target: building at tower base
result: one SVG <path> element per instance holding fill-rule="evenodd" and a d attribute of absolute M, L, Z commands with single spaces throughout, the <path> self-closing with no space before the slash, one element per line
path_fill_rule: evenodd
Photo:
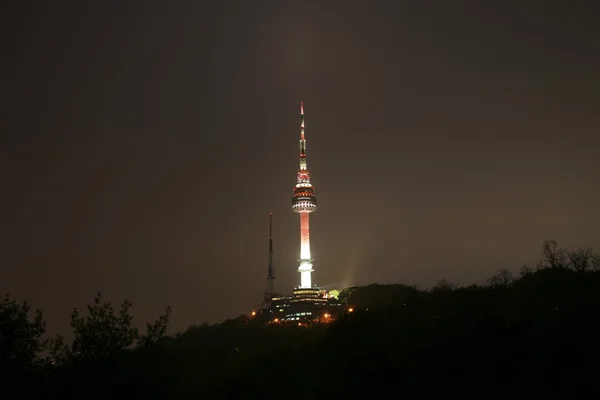
<path fill-rule="evenodd" d="M 296 288 L 291 296 L 282 296 L 273 298 L 272 305 L 272 317 L 282 322 L 294 321 L 303 322 L 311 321 L 316 322 L 328 322 L 322 319 L 333 319 L 344 310 L 343 304 L 335 298 L 328 295 L 327 292 L 318 288 Z"/>

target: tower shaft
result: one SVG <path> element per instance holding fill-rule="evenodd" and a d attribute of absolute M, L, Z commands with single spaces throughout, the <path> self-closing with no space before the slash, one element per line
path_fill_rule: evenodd
<path fill-rule="evenodd" d="M 310 240 L 309 213 L 300 213 L 300 228 L 301 248 L 300 259 L 311 259 L 310 248 Z"/>
<path fill-rule="evenodd" d="M 300 232 L 301 246 L 299 271 L 301 276 L 300 288 L 312 288 L 311 273 L 313 272 L 312 265 L 313 267 L 310 249 L 310 237 L 309 216 L 308 212 L 300 213 Z"/>

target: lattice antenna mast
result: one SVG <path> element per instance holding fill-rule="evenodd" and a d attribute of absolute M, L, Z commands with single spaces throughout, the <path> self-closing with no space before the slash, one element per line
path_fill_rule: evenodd
<path fill-rule="evenodd" d="M 270 213 L 269 224 L 269 255 L 268 264 L 267 283 L 267 287 L 263 299 L 262 303 L 259 309 L 264 312 L 270 310 L 272 306 L 272 300 L 275 296 L 275 287 L 274 283 L 275 279 L 275 269 L 273 255 L 274 254 L 273 247 L 272 222 L 272 213 Z"/>
<path fill-rule="evenodd" d="M 270 213 L 269 230 L 269 250 L 268 269 L 268 273 L 267 278 L 268 282 L 267 287 L 267 291 L 272 297 L 275 293 L 275 288 L 274 284 L 275 278 L 275 269 L 273 257 L 274 252 L 273 249 L 272 223 L 272 213 Z"/>

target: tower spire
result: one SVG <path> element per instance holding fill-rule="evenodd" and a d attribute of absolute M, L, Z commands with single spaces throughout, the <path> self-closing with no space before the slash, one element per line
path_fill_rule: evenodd
<path fill-rule="evenodd" d="M 306 147 L 305 132 L 304 109 L 303 102 L 301 102 L 300 109 L 300 117 L 301 121 L 300 128 L 300 143 L 299 141 L 300 149 L 300 171 L 307 171 L 306 152 Z"/>
<path fill-rule="evenodd" d="M 304 109 L 303 102 L 301 102 L 300 108 L 301 124 L 300 129 L 301 127 L 301 140 L 304 140 L 304 127 L 305 129 L 304 120 Z"/>

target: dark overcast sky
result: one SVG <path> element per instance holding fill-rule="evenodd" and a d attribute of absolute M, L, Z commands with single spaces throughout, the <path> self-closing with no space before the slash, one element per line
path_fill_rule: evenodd
<path fill-rule="evenodd" d="M 318 1 L 139 1 L 87 2 L 39 2 L 3 13 L 0 109 L 0 220 L 0 291 L 44 309 L 51 331 L 65 333 L 72 307 L 85 305 L 100 290 L 113 302 L 131 298 L 138 321 L 153 319 L 168 303 L 174 308 L 171 330 L 181 331 L 191 324 L 233 317 L 259 305 L 265 285 L 268 244 L 268 212 L 274 212 L 277 288 L 288 292 L 299 280 L 296 263 L 299 246 L 298 219 L 291 209 L 299 135 L 299 101 L 305 102 L 309 165 L 320 208 L 311 220 L 315 284 L 400 282 L 427 287 L 442 277 L 465 284 L 478 283 L 498 269 L 536 262 L 543 239 L 554 238 L 566 246 L 599 245 L 600 201 L 600 34 L 592 1 Z"/>

